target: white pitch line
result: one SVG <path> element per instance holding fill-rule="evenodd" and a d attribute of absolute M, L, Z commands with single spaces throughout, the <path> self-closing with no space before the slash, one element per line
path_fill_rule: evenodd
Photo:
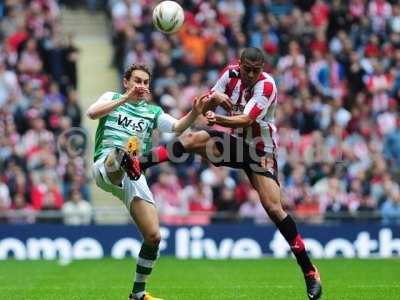
<path fill-rule="evenodd" d="M 372 285 L 351 285 L 346 287 L 349 288 L 400 288 L 400 285 L 395 284 L 391 285 L 381 284 L 374 284 Z"/>
<path fill-rule="evenodd" d="M 0 287 L 0 290 L 20 290 L 18 291 L 27 290 L 62 290 L 68 288 L 70 287 L 68 286 L 58 287 L 54 286 L 50 287 L 26 287 L 26 286 L 22 288 L 19 286 L 17 287 Z M 79 290 L 82 289 L 86 290 L 90 289 L 97 290 L 102 289 L 98 287 L 84 287 L 70 286 L 72 287 Z M 105 288 L 108 289 L 122 289 L 126 288 L 126 286 L 120 287 L 112 286 L 110 287 Z"/>

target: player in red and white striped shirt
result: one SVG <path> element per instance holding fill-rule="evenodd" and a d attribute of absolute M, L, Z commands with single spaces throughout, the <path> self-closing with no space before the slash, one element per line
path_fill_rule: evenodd
<path fill-rule="evenodd" d="M 257 66 L 253 69 L 254 74 L 258 74 L 258 77 L 245 80 L 241 79 L 240 68 L 249 68 L 250 71 L 253 66 L 248 63 L 242 66 L 236 65 L 228 66 L 224 71 L 218 81 L 212 89 L 213 96 L 216 97 L 215 93 L 222 93 L 229 97 L 232 104 L 232 109 L 231 114 L 234 116 L 246 115 L 250 119 L 243 119 L 242 117 L 225 119 L 219 116 L 218 121 L 214 119 L 215 115 L 210 112 L 207 116 L 211 123 L 230 126 L 229 121 L 239 122 L 240 127 L 232 128 L 232 134 L 237 137 L 244 138 L 245 142 L 261 151 L 268 153 L 275 153 L 276 147 L 276 129 L 274 122 L 277 99 L 277 89 L 273 78 L 268 74 L 264 72 Z M 250 76 L 257 76 L 250 72 Z"/>
<path fill-rule="evenodd" d="M 268 74 L 263 72 L 264 64 L 263 52 L 257 48 L 245 48 L 242 53 L 238 65 L 228 66 L 210 92 L 210 106 L 204 112 L 210 126 L 215 124 L 232 129 L 231 134 L 215 130 L 192 132 L 181 136 L 171 147 L 165 146 L 159 146 L 148 154 L 136 160 L 136 169 L 140 172 L 147 168 L 164 161 L 178 159 L 185 153 L 198 153 L 218 166 L 227 166 L 244 170 L 258 193 L 261 201 L 268 215 L 288 242 L 304 274 L 309 299 L 320 299 L 322 289 L 318 271 L 312 264 L 306 252 L 304 242 L 297 230 L 294 220 L 284 211 L 281 201 L 281 193 L 277 175 L 277 163 L 275 157 L 276 147 L 276 128 L 274 124 L 275 113 L 277 102 L 277 89 L 274 79 Z M 219 105 L 228 110 L 228 115 L 217 114 L 212 110 Z"/>

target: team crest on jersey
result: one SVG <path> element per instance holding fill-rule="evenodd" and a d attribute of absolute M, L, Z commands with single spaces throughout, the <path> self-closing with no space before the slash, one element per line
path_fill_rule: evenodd
<path fill-rule="evenodd" d="M 231 69 L 229 71 L 229 78 L 238 78 L 240 77 L 240 73 L 239 70 Z"/>

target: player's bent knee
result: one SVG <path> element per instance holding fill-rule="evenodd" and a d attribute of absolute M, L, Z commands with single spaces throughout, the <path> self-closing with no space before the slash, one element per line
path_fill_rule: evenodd
<path fill-rule="evenodd" d="M 149 244 L 156 246 L 158 246 L 161 240 L 161 236 L 159 231 L 155 232 L 153 232 L 149 233 L 144 236 L 144 240 Z"/>
<path fill-rule="evenodd" d="M 190 132 L 185 134 L 180 137 L 180 139 L 182 143 L 186 149 L 190 149 L 198 147 L 206 143 L 209 138 L 209 136 L 207 132 L 203 130 L 202 131 L 196 132 Z"/>
<path fill-rule="evenodd" d="M 192 147 L 194 142 L 193 133 L 191 132 L 187 133 L 186 133 L 182 135 L 181 135 L 179 139 L 185 148 L 190 148 Z"/>
<path fill-rule="evenodd" d="M 204 130 L 197 132 L 194 135 L 194 142 L 197 147 L 205 145 L 210 138 L 210 135 Z"/>

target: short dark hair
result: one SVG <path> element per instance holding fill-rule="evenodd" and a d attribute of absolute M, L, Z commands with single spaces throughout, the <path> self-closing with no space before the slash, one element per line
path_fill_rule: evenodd
<path fill-rule="evenodd" d="M 240 56 L 240 60 L 243 61 L 246 59 L 253 62 L 258 62 L 262 61 L 263 63 L 265 62 L 265 58 L 264 53 L 261 49 L 254 47 L 249 47 L 244 49 L 243 49 Z"/>
<path fill-rule="evenodd" d="M 152 75 L 150 70 L 148 66 L 144 64 L 132 64 L 124 73 L 124 79 L 128 80 L 129 81 L 131 77 L 133 71 L 138 70 L 139 70 L 146 72 L 149 76 L 150 78 L 150 80 Z"/>

